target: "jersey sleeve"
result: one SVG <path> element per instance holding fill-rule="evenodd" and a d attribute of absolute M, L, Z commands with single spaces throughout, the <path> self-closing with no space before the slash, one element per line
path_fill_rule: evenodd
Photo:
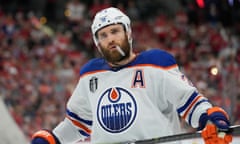
<path fill-rule="evenodd" d="M 197 89 L 185 75 L 181 72 L 177 63 L 174 57 L 169 53 L 165 51 L 157 49 L 153 49 L 145 54 L 146 58 L 150 59 L 148 62 L 158 66 L 162 69 L 164 70 L 163 82 L 159 84 L 161 86 L 163 83 L 163 88 L 162 95 L 164 98 L 166 103 L 163 104 L 169 105 L 167 104 L 169 103 L 173 104 L 179 115 L 190 125 L 195 128 L 197 128 L 199 124 L 199 119 L 201 115 L 201 114 L 205 113 L 208 108 L 212 107 L 207 98 L 200 94 Z"/>
<path fill-rule="evenodd" d="M 164 86 L 165 91 L 164 96 L 167 96 L 168 101 L 169 101 L 174 104 L 176 108 L 179 115 L 190 125 L 195 128 L 197 128 L 199 124 L 199 119 L 201 115 L 201 114 L 205 113 L 208 108 L 212 107 L 211 103 L 209 103 L 208 99 L 198 92 L 197 88 L 193 85 L 189 79 L 181 72 L 177 63 L 174 57 L 169 53 L 165 51 L 159 50 L 153 50 L 152 52 L 152 56 L 156 56 L 154 58 L 158 66 L 163 67 L 166 71 L 164 78 Z"/>
<path fill-rule="evenodd" d="M 72 143 L 81 140 L 83 140 L 89 137 L 91 133 L 92 119 L 92 115 L 90 103 L 85 91 L 86 89 L 80 78 L 80 79 L 74 91 L 67 104 L 66 116 L 63 122 L 62 122 L 53 130 L 54 134 L 58 137 L 62 144 L 63 143 Z"/>
<path fill-rule="evenodd" d="M 190 125 L 196 129 L 199 125 L 199 119 L 201 115 L 201 114 L 205 113 L 208 108 L 212 107 L 211 103 L 208 100 L 208 99 L 198 92 L 197 88 L 193 86 L 185 76 L 179 72 L 175 71 L 176 72 L 168 73 L 170 72 L 165 72 L 163 78 L 163 95 L 166 96 L 166 99 L 175 106 L 179 115 Z"/>

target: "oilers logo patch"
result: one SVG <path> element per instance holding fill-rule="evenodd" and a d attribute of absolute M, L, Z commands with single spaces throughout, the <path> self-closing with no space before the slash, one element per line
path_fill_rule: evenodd
<path fill-rule="evenodd" d="M 103 129 L 109 132 L 114 133 L 119 133 L 129 128 L 132 124 L 136 117 L 137 111 L 137 107 L 136 102 L 133 96 L 128 90 L 118 87 L 114 88 L 110 88 L 105 91 L 100 97 L 97 109 L 97 117 L 98 121 Z"/>

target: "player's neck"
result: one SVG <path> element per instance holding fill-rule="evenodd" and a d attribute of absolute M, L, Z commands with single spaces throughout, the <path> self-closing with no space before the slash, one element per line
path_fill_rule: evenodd
<path fill-rule="evenodd" d="M 129 57 L 120 61 L 116 63 L 110 63 L 108 64 L 112 67 L 117 67 L 125 65 L 129 63 L 135 59 L 136 55 L 136 54 L 132 52 Z"/>

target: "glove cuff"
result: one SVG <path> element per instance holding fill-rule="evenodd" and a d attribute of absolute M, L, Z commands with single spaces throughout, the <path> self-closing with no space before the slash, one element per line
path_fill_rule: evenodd
<path fill-rule="evenodd" d="M 209 108 L 206 112 L 207 113 L 204 113 L 200 116 L 199 121 L 199 125 L 198 130 L 202 130 L 205 127 L 208 122 L 209 121 L 214 124 L 216 125 L 219 130 L 223 130 L 224 131 L 228 129 L 230 125 L 229 118 L 228 114 L 221 108 L 219 107 L 211 107 L 213 108 Z"/>
<path fill-rule="evenodd" d="M 46 140 L 46 142 L 47 140 L 49 144 L 60 144 L 56 137 L 49 131 L 47 130 L 39 130 L 41 131 L 37 131 L 37 132 L 33 134 L 32 139 L 41 138 Z"/>
<path fill-rule="evenodd" d="M 228 129 L 230 125 L 228 114 L 221 108 L 217 107 L 215 107 L 208 109 L 207 112 L 209 119 L 213 124 L 215 124 L 220 131 L 224 131 L 228 130 Z"/>
<path fill-rule="evenodd" d="M 199 122 L 199 127 L 196 129 L 199 131 L 203 129 L 206 125 L 209 119 L 207 113 L 203 113 L 200 117 Z"/>
<path fill-rule="evenodd" d="M 221 113 L 229 120 L 229 116 L 228 115 L 222 108 L 218 107 L 211 107 L 213 108 L 209 108 L 207 111 L 207 113 L 209 116 L 213 114 L 214 113 L 218 112 Z"/>

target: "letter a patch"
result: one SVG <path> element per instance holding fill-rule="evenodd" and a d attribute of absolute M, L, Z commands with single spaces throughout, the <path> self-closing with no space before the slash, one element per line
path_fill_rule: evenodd
<path fill-rule="evenodd" d="M 145 88 L 145 86 L 144 73 L 142 69 L 138 69 L 135 71 L 135 75 L 133 77 L 132 84 L 132 88 Z"/>

